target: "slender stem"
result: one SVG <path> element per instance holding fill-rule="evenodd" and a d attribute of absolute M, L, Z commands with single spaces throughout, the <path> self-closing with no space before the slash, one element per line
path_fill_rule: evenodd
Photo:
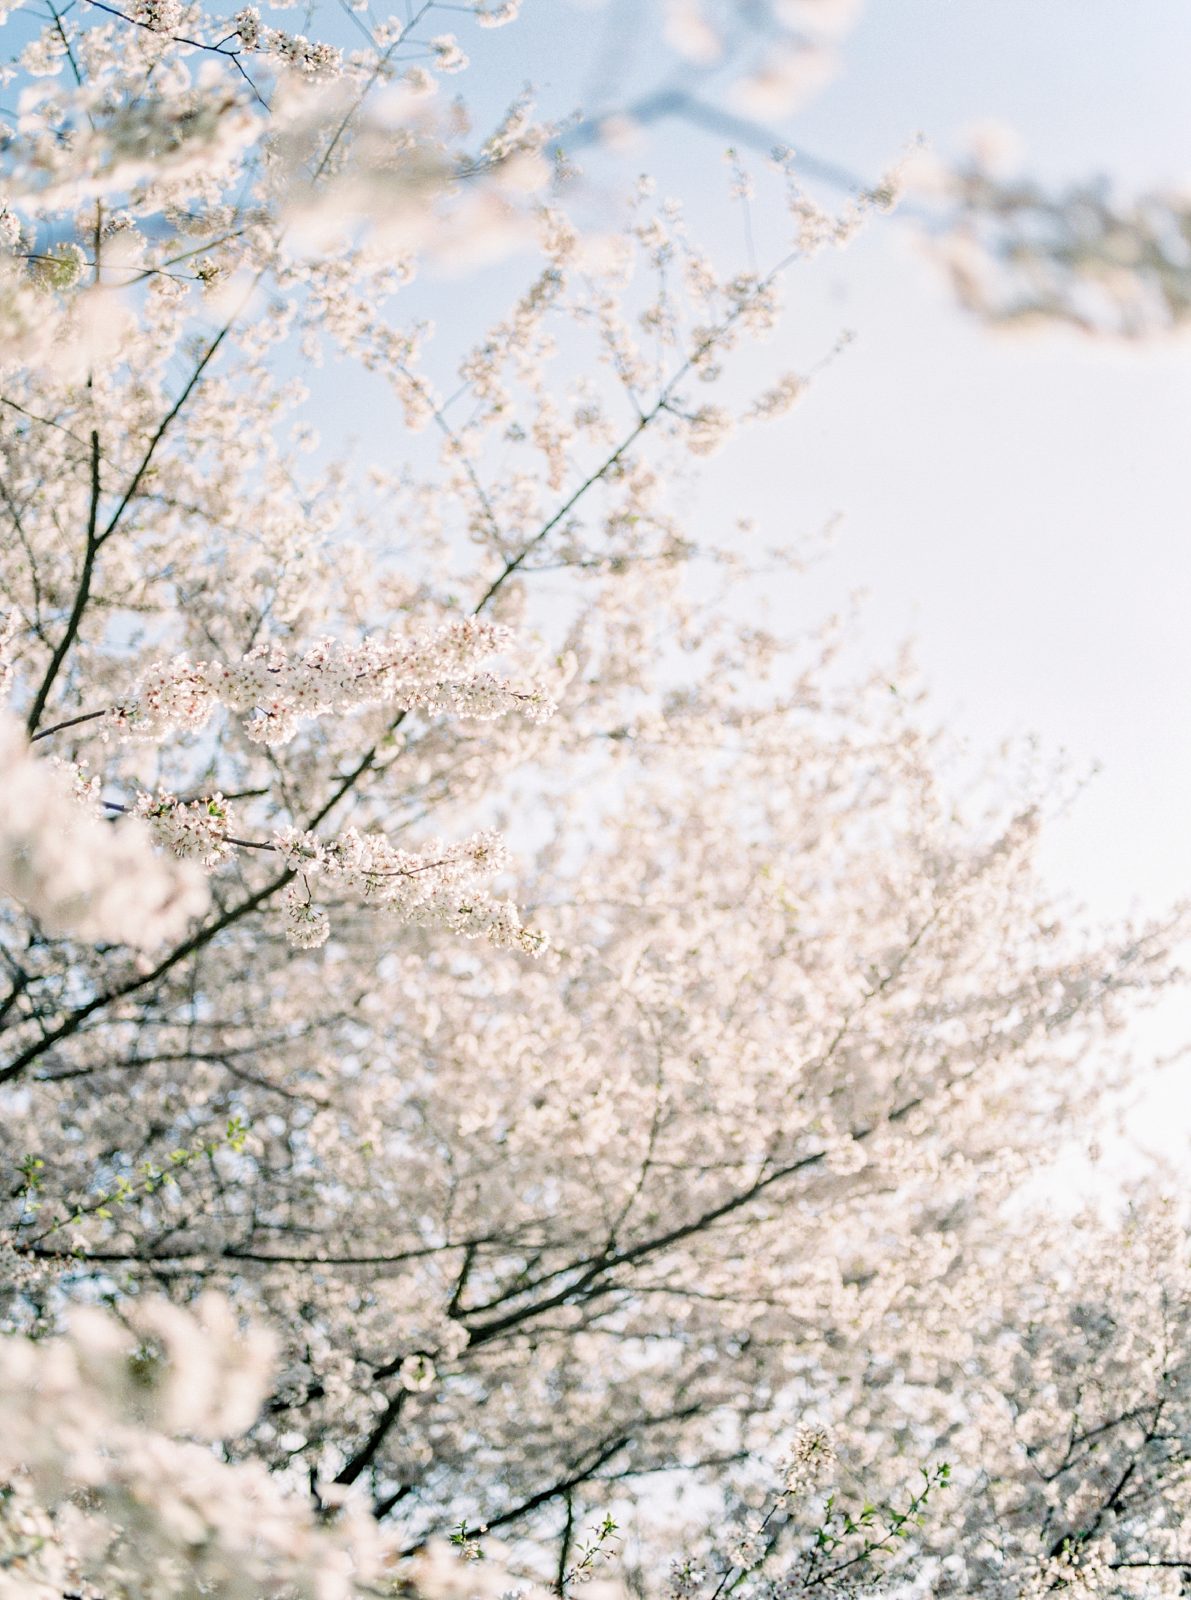
<path fill-rule="evenodd" d="M 84 558 L 70 616 L 62 636 L 53 654 L 37 691 L 27 719 L 27 728 L 30 735 L 35 734 L 51 690 L 78 634 L 90 596 L 96 555 L 103 537 L 96 535 L 101 491 L 99 437 L 94 428 L 90 435 L 90 493 Z"/>

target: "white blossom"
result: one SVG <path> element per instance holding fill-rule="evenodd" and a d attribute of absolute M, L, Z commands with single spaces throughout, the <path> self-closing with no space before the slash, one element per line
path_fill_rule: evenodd
<path fill-rule="evenodd" d="M 482 720 L 498 717 L 514 709 L 534 722 L 547 719 L 555 708 L 540 686 L 520 688 L 477 669 L 476 663 L 510 645 L 508 631 L 478 619 L 464 619 L 403 642 L 368 638 L 355 647 L 324 639 L 295 660 L 275 646 L 261 645 L 235 665 L 178 658 L 153 664 L 128 696 L 108 712 L 109 725 L 122 737 L 158 740 L 175 729 L 198 730 L 220 705 L 242 714 L 249 737 L 262 744 L 283 744 L 293 737 L 301 720 L 378 704 Z"/>
<path fill-rule="evenodd" d="M 204 884 L 194 868 L 171 865 L 153 850 L 146 828 L 136 819 L 106 825 L 95 815 L 93 786 L 33 755 L 18 724 L 7 713 L 0 718 L 0 891 L 19 901 L 49 932 L 90 940 L 113 941 L 148 949 L 181 935 L 191 919 L 201 914 L 208 902 Z"/>

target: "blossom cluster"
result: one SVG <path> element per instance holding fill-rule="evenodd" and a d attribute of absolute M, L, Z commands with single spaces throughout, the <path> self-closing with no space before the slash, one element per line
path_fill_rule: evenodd
<path fill-rule="evenodd" d="M 921 193 L 940 207 L 922 238 L 928 254 L 945 273 L 960 305 L 996 326 L 1015 329 L 1061 324 L 1093 336 L 1140 341 L 1180 334 L 1191 320 L 1191 203 L 1185 190 L 1173 188 L 1122 197 L 1098 182 L 1057 194 L 1002 168 L 993 129 L 977 142 L 969 160 L 952 169 L 922 161 L 915 176 Z"/>
<path fill-rule="evenodd" d="M 395 847 L 381 835 L 349 829 L 332 841 L 323 841 L 313 834 L 289 827 L 274 834 L 273 845 L 302 881 L 288 886 L 284 899 L 289 943 L 309 949 L 325 943 L 331 929 L 327 917 L 312 901 L 308 885 L 313 878 L 329 891 L 351 895 L 406 924 L 447 929 L 470 938 L 483 937 L 499 948 L 516 948 L 533 955 L 541 954 L 546 942 L 542 934 L 523 927 L 513 902 L 494 897 L 483 884 L 502 869 L 507 855 L 501 837 L 488 829 L 452 846 L 435 840 L 416 852 Z"/>
<path fill-rule="evenodd" d="M 260 132 L 260 124 L 240 90 L 209 69 L 202 71 L 193 85 L 175 94 L 147 93 L 134 104 L 116 104 L 97 86 L 31 96 L 21 120 L 22 139 L 9 176 L 8 202 L 26 211 L 62 210 L 121 192 L 151 178 L 179 187 L 200 185 L 238 161 Z M 46 67 L 57 72 L 65 58 L 53 57 Z"/>
<path fill-rule="evenodd" d="M 237 1435 L 251 1424 L 265 1394 L 274 1359 L 274 1340 L 259 1330 L 242 1331 L 229 1302 L 209 1294 L 188 1312 L 157 1298 L 136 1301 L 118 1318 L 93 1308 L 75 1311 L 67 1334 L 39 1342 L 13 1335 L 0 1340 L 0 1404 L 5 1420 L 0 1442 L 0 1600 L 59 1600 L 64 1592 L 135 1595 L 141 1600 L 163 1600 L 181 1593 L 218 1594 L 222 1600 L 291 1596 L 298 1600 L 348 1600 L 378 1568 L 384 1551 L 378 1530 L 364 1508 L 340 1497 L 337 1517 L 319 1518 L 307 1497 L 288 1492 L 256 1463 L 228 1464 L 209 1443 Z M 337 1504 L 331 1487 L 323 1504 Z"/>
<path fill-rule="evenodd" d="M 334 78 L 342 69 L 342 54 L 337 48 L 324 42 L 310 40 L 303 35 L 289 33 L 262 24 L 258 6 L 248 6 L 234 17 L 235 32 L 244 50 L 273 56 L 283 65 L 309 78 Z"/>
<path fill-rule="evenodd" d="M 516 20 L 521 7 L 522 0 L 478 0 L 473 13 L 479 26 L 483 28 L 495 28 L 504 26 Z"/>
<path fill-rule="evenodd" d="M 405 640 L 365 639 L 355 646 L 324 639 L 295 659 L 272 643 L 259 646 L 234 665 L 179 657 L 153 664 L 128 696 L 107 711 L 106 726 L 123 738 L 158 740 L 175 731 L 193 731 L 203 726 L 220 705 L 242 715 L 249 739 L 268 746 L 288 743 L 302 720 L 382 704 L 402 712 L 415 709 L 477 720 L 492 720 L 514 710 L 532 721 L 545 721 L 555 708 L 542 685 L 519 686 L 479 669 L 478 662 L 508 647 L 512 638 L 507 629 L 475 617 L 450 622 L 434 631 Z"/>
<path fill-rule="evenodd" d="M 753 115 L 767 118 L 784 116 L 799 108 L 831 79 L 839 65 L 837 42 L 853 26 L 860 8 L 859 0 L 788 0 L 757 13 L 762 46 L 745 56 L 744 70 L 738 74 L 732 86 L 734 101 Z M 729 59 L 733 53 L 730 42 L 734 34 L 731 5 L 711 3 L 707 0 L 665 0 L 663 12 L 666 41 L 681 58 L 704 67 Z"/>
<path fill-rule="evenodd" d="M 146 821 L 156 842 L 179 859 L 196 862 L 209 872 L 222 864 L 231 856 L 232 848 L 228 840 L 229 808 L 221 795 L 184 802 L 168 792 L 152 795 L 144 792 L 136 799 L 135 814 Z"/>
<path fill-rule="evenodd" d="M 782 1469 L 784 1491 L 790 1494 L 803 1494 L 829 1481 L 836 1465 L 836 1445 L 831 1430 L 821 1423 L 807 1422 L 798 1427 Z"/>
<path fill-rule="evenodd" d="M 167 861 L 154 850 L 145 824 L 134 818 L 105 825 L 96 813 L 93 781 L 79 782 L 76 774 L 34 756 L 17 721 L 0 712 L 0 768 L 3 772 L 3 800 L 0 809 L 0 891 L 21 902 L 48 932 L 148 949 L 183 932 L 191 918 L 205 910 L 208 898 L 201 871 L 189 863 Z"/>

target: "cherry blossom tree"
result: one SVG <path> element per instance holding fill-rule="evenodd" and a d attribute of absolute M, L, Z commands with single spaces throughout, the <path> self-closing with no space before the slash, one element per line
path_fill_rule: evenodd
<path fill-rule="evenodd" d="M 757 621 L 760 588 L 807 552 L 693 543 L 672 490 L 732 433 L 808 402 L 837 338 L 741 399 L 732 358 L 771 331 L 802 260 L 883 221 L 898 173 L 828 206 L 784 152 L 766 177 L 788 218 L 786 249 L 768 264 L 718 261 L 643 181 L 613 235 L 583 224 L 580 159 L 614 113 L 554 128 L 522 96 L 478 129 L 445 87 L 517 6 L 420 4 L 384 23 L 354 5 L 292 29 L 175 0 L 81 7 L 15 9 L 0 260 L 0 588 L 5 609 L 0 848 L 2 1245 L 0 1596 L 469 1594 L 627 1580 L 647 1594 L 954 1593 L 1177 1593 L 1185 1557 L 1186 1239 L 1178 1219 L 1144 1196 L 1126 1229 L 1085 1218 L 1086 1249 L 1021 1205 L 1020 1190 L 1129 1068 L 1116 1037 L 1132 1006 L 1172 982 L 1180 919 L 1092 936 L 1066 926 L 1035 865 L 1048 791 L 1018 792 L 996 771 L 963 794 L 906 664 L 868 677 L 847 667 L 846 628 L 793 639 Z M 678 61 L 734 50 L 752 113 L 804 91 L 836 44 L 850 7 L 667 8 L 664 34 Z M 479 258 L 514 284 L 508 307 L 435 343 L 420 287 Z M 321 361 L 341 362 L 385 415 L 389 450 L 316 436 Z M 624 114 L 711 113 L 677 89 Z"/>

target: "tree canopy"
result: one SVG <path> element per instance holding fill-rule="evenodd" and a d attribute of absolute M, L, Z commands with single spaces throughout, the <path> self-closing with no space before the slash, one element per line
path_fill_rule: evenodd
<path fill-rule="evenodd" d="M 488 124 L 451 87 L 517 4 L 312 7 L 301 32 L 179 0 L 57 6 L 14 7 L 0 214 L 0 601 L 5 611 L 0 830 L 0 1165 L 0 1598 L 483 1595 L 594 1582 L 687 1600 L 808 1595 L 1177 1595 L 1188 1579 L 1188 1249 L 1179 1207 L 1148 1190 L 1129 1207 L 1057 1216 L 1036 1176 L 1130 1069 L 1120 1030 L 1135 1006 L 1173 983 L 1183 916 L 1091 935 L 1067 923 L 1036 862 L 1050 797 L 1001 769 L 965 788 L 905 663 L 872 674 L 849 666 L 846 625 L 785 632 L 761 616 L 760 597 L 809 555 L 733 529 L 702 543 L 683 524 L 702 457 L 803 403 L 839 338 L 742 396 L 738 358 L 771 335 L 803 261 L 885 221 L 908 175 L 901 169 L 840 195 L 780 149 L 755 179 L 737 154 L 724 181 L 745 201 L 755 180 L 785 220 L 774 259 L 725 261 L 646 180 L 625 187 L 614 230 L 590 222 L 582 164 L 629 123 L 682 115 L 747 131 L 813 83 L 847 26 L 847 5 L 665 7 L 655 90 L 552 124 L 514 84 Z M 1049 316 L 1129 334 L 1182 319 L 1186 272 L 1171 218 L 1002 188 L 975 168 L 933 177 L 938 240 L 966 303 L 986 316 Z M 728 56 L 746 114 L 681 86 L 713 52 Z M 478 316 L 466 273 L 497 260 L 516 290 L 494 322 Z M 449 286 L 453 325 L 436 337 L 418 296 L 426 283 Z M 1124 230 L 1136 256 L 1108 282 L 1093 244 Z M 384 410 L 384 435 L 335 414 L 344 394 Z M 1010 238 L 1032 206 L 1031 237 L 1042 274 Z"/>

